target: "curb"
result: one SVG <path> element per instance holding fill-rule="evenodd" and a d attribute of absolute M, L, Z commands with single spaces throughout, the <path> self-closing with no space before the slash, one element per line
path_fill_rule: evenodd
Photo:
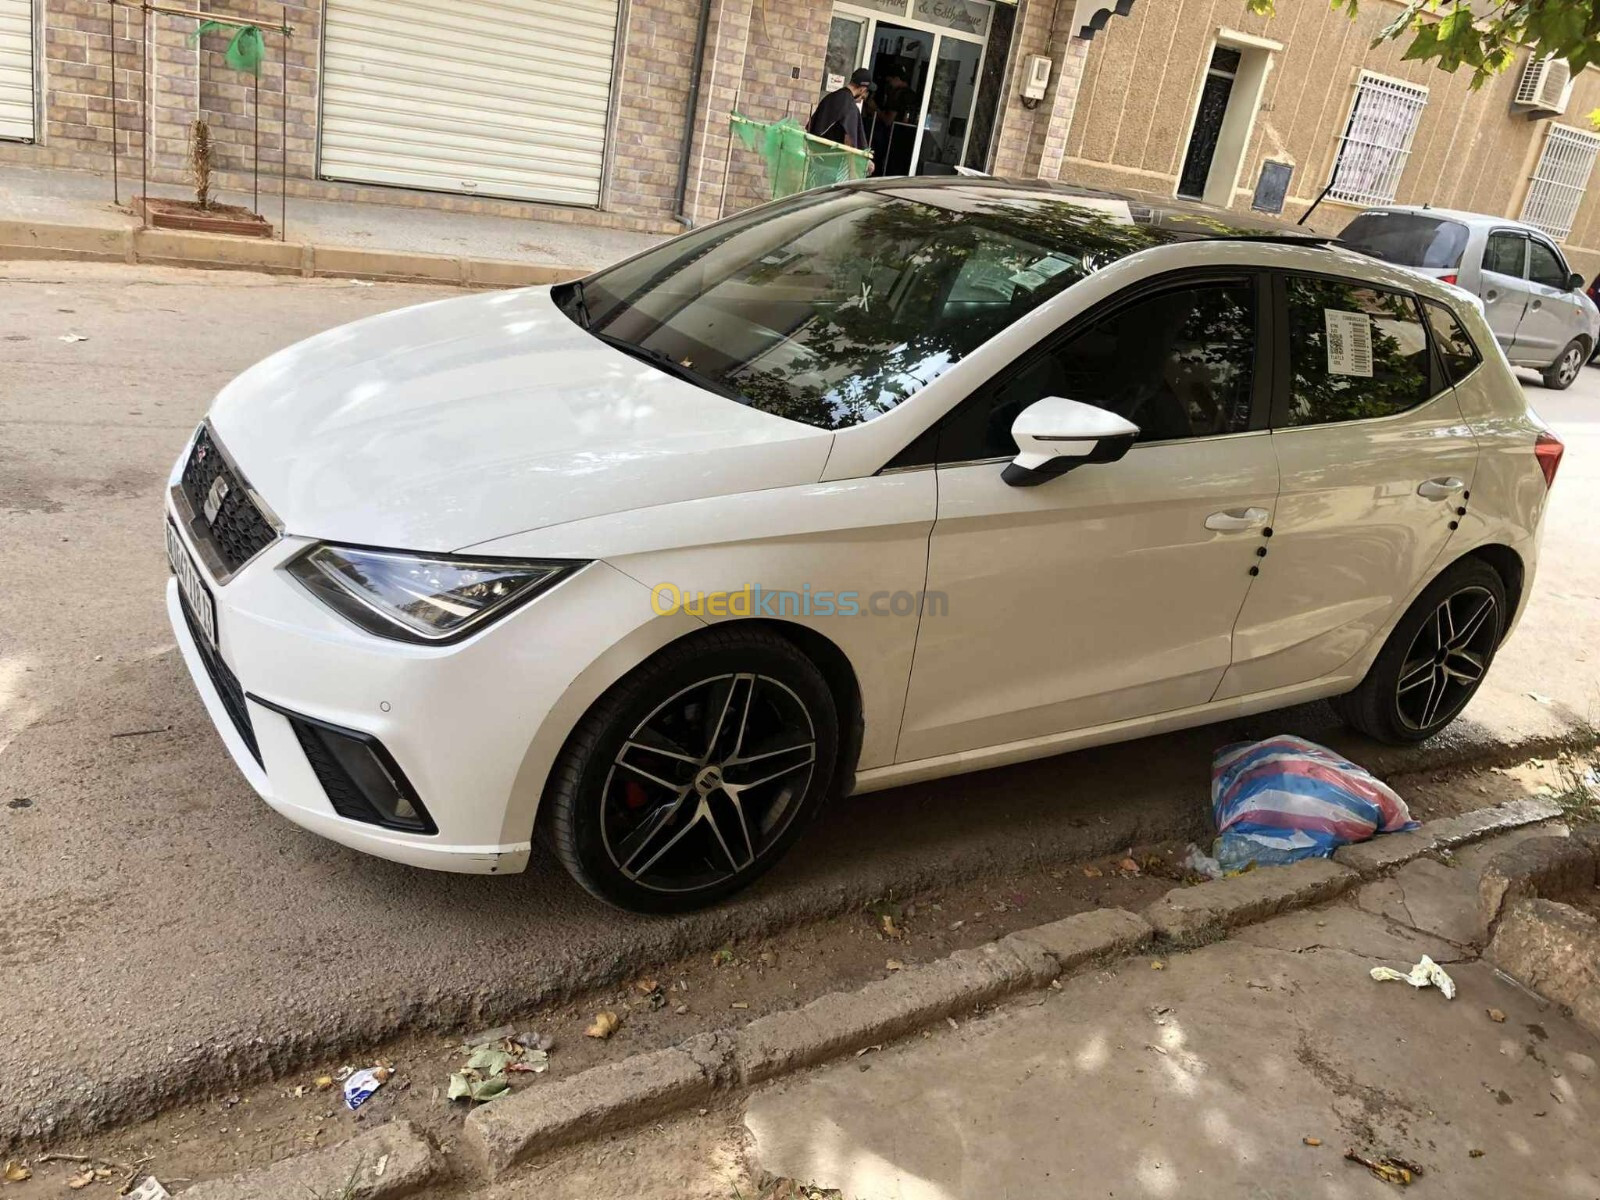
<path fill-rule="evenodd" d="M 341 1144 L 288 1159 L 264 1169 L 199 1183 L 180 1192 L 181 1200 L 281 1200 L 290 1196 L 384 1198 L 401 1197 L 421 1189 L 439 1175 L 444 1163 L 435 1148 L 412 1122 L 399 1120 L 371 1129 Z"/>
<path fill-rule="evenodd" d="M 466 287 L 499 288 L 559 283 L 588 274 L 586 269 L 508 260 L 412 253 L 248 238 L 151 228 L 113 228 L 57 224 L 20 220 L 0 220 L 0 260 L 60 260 L 113 262 L 220 270 L 244 270 L 303 277 L 337 277 L 376 281 L 445 283 Z"/>
<path fill-rule="evenodd" d="M 1178 950 L 1225 935 L 1226 931 L 1325 900 L 1426 853 L 1561 815 L 1558 805 L 1532 799 L 1433 822 L 1412 833 L 1389 835 L 1337 853 L 1394 841 L 1392 849 L 1344 864 L 1315 859 L 1173 890 L 1139 915 L 1118 909 L 1097 910 L 1022 931 L 850 991 L 825 994 L 800 1008 L 761 1017 L 744 1026 L 701 1035 L 674 1048 L 638 1055 L 500 1099 L 468 1114 L 463 1132 L 464 1148 L 491 1180 L 540 1153 L 616 1130 L 915 1032 L 941 1020 L 1020 991 L 1042 987 L 1085 966 L 1121 957 L 1153 942 Z"/>

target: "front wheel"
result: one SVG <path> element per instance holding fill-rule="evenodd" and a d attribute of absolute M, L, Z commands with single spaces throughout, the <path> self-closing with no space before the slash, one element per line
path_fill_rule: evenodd
<path fill-rule="evenodd" d="M 585 889 L 610 904 L 633 911 L 663 913 L 701 908 L 747 885 L 777 861 L 815 814 L 833 782 L 838 751 L 838 717 L 830 689 L 818 668 L 790 642 L 765 630 L 733 628 L 700 633 L 662 651 L 608 691 L 573 731 L 552 775 L 541 816 L 546 835 L 564 866 Z"/>
<path fill-rule="evenodd" d="M 1573 384 L 1585 363 L 1585 348 L 1581 339 L 1574 339 L 1567 344 L 1558 358 L 1541 375 L 1545 387 L 1555 390 L 1564 390 Z"/>
<path fill-rule="evenodd" d="M 1362 683 L 1352 692 L 1333 701 L 1345 721 L 1375 739 L 1396 745 L 1423 741 L 1449 724 L 1472 698 L 1489 669 L 1508 618 L 1506 592 L 1499 574 L 1481 559 L 1465 558 L 1450 566 L 1417 599 L 1395 627 Z"/>

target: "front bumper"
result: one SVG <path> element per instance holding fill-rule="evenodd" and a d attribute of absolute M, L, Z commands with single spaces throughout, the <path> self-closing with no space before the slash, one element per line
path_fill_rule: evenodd
<path fill-rule="evenodd" d="M 206 710 L 236 766 L 260 797 L 279 814 L 307 829 L 346 846 L 390 860 L 431 869 L 475 874 L 514 873 L 526 867 L 531 842 L 472 844 L 448 840 L 448 836 L 408 833 L 343 817 L 335 812 L 287 717 L 246 692 L 244 700 L 254 748 L 240 731 L 186 618 L 175 580 L 168 580 L 166 600 L 169 618 L 181 653 Z"/>

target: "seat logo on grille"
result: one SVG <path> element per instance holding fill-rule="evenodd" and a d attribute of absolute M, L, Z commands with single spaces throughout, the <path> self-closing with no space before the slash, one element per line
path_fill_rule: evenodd
<path fill-rule="evenodd" d="M 203 513 L 208 525 L 215 525 L 218 514 L 230 491 L 230 486 L 226 476 L 218 474 L 208 490 L 203 506 Z"/>

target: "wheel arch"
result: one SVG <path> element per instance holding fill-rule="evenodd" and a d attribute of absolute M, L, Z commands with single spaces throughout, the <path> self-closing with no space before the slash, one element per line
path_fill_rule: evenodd
<path fill-rule="evenodd" d="M 515 819 L 524 832 L 538 828 L 555 767 L 584 718 L 612 692 L 659 655 L 711 629 L 759 628 L 786 640 L 810 660 L 822 674 L 836 705 L 841 733 L 833 794 L 847 793 L 853 781 L 864 732 L 864 708 L 857 672 L 846 654 L 833 640 L 806 626 L 780 619 L 738 618 L 706 624 L 680 615 L 668 637 L 658 625 L 647 643 L 615 648 L 622 656 L 608 669 L 596 665 L 604 673 L 584 688 L 584 700 L 560 713 L 559 739 L 548 743 L 546 752 L 524 761 L 524 777 L 519 779 L 518 788 L 536 789 L 537 803 L 532 813 Z M 537 783 L 525 776 L 537 756 Z"/>
<path fill-rule="evenodd" d="M 1506 591 L 1508 612 L 1501 639 L 1502 644 L 1511 629 L 1522 600 L 1526 577 L 1526 569 L 1522 557 L 1511 547 L 1498 543 L 1489 543 L 1472 549 L 1456 560 L 1475 557 L 1485 562 L 1494 569 L 1501 579 Z"/>

